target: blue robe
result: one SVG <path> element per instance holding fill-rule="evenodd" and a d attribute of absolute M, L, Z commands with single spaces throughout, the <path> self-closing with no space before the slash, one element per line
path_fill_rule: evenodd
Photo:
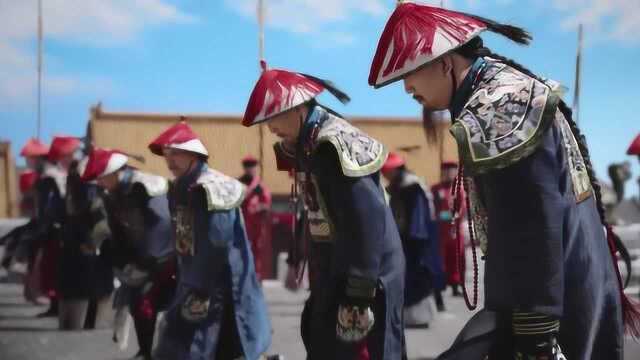
<path fill-rule="evenodd" d="M 215 360 L 220 346 L 236 346 L 246 360 L 256 360 L 271 344 L 271 327 L 265 300 L 255 272 L 253 259 L 239 206 L 242 200 L 242 193 L 222 199 L 216 197 L 217 186 L 242 187 L 238 181 L 207 168 L 206 164 L 202 164 L 191 174 L 177 180 L 170 194 L 170 206 L 174 220 L 174 230 L 178 252 L 178 285 L 175 298 L 166 315 L 166 326 L 160 337 L 154 358 L 177 360 Z M 208 176 L 209 180 L 199 181 Z"/>
<path fill-rule="evenodd" d="M 66 211 L 59 268 L 59 283 L 61 298 L 66 299 L 99 299 L 109 295 L 113 290 L 113 269 L 102 252 L 102 246 L 108 243 L 107 239 L 111 235 L 107 223 L 107 216 L 100 192 L 95 184 L 82 183 L 76 169 L 77 165 L 73 165 L 67 178 L 66 199 Z M 86 249 L 94 249 L 90 254 Z M 80 248 L 85 247 L 85 252 Z"/>
<path fill-rule="evenodd" d="M 486 252 L 485 273 L 485 308 L 488 312 L 472 319 L 450 351 L 442 359 L 474 359 L 456 351 L 483 343 L 469 340 L 474 331 L 479 338 L 485 335 L 494 358 L 505 358 L 513 353 L 513 338 L 510 329 L 512 311 L 535 312 L 558 318 L 560 322 L 558 342 L 569 360 L 622 359 L 623 339 L 622 309 L 616 274 L 588 176 L 584 168 L 584 160 L 578 149 L 564 114 L 558 107 L 559 99 L 551 83 L 545 84 L 502 64 L 489 59 L 478 59 L 457 93 L 452 114 L 457 119 L 452 130 L 458 141 L 465 170 L 472 178 L 472 213 L 481 243 Z M 503 93 L 502 97 L 475 96 L 475 94 Z M 476 352 L 478 360 L 483 358 L 482 352 Z M 477 330 L 490 323 L 483 331 Z"/>
<path fill-rule="evenodd" d="M 409 307 L 418 303 L 433 292 L 441 290 L 444 286 L 445 280 L 436 223 L 433 218 L 434 212 L 430 193 L 423 186 L 415 174 L 403 170 L 400 178 L 390 184 L 387 188 L 390 198 L 390 202 L 402 241 L 407 267 L 405 279 L 405 306 Z"/>
<path fill-rule="evenodd" d="M 171 277 L 174 268 L 174 249 L 171 242 L 171 224 L 167 197 L 168 181 L 163 177 L 147 174 L 128 167 L 120 171 L 118 186 L 105 197 L 112 233 L 110 256 L 116 273 L 122 284 L 114 295 L 114 307 L 118 309 L 128 307 L 133 318 L 141 353 L 148 356 L 151 352 L 156 321 L 158 312 L 167 306 L 175 289 L 175 282 Z M 135 276 L 127 271 L 135 267 L 137 274 L 144 273 L 144 276 Z"/>
<path fill-rule="evenodd" d="M 336 328 L 338 306 L 345 301 L 348 278 L 365 278 L 375 285 L 377 291 L 374 299 L 369 300 L 375 319 L 375 325 L 364 341 L 372 360 L 392 360 L 401 359 L 405 352 L 404 341 L 403 314 L 405 263 L 401 240 L 381 184 L 379 170 L 386 158 L 387 152 L 383 145 L 321 106 L 312 106 L 299 139 L 299 154 L 304 153 L 303 148 L 312 148 L 308 157 L 298 159 L 298 179 L 307 178 L 300 183 L 308 210 L 309 226 L 312 241 L 310 259 L 311 293 L 302 315 L 302 333 L 310 360 L 328 359 L 345 360 L 355 360 L 362 344 L 345 343 L 337 337 Z M 279 168 L 284 169 L 281 165 L 291 161 L 276 145 Z"/>

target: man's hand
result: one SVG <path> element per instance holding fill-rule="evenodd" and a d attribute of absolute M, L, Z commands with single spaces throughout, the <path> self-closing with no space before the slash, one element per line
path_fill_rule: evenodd
<path fill-rule="evenodd" d="M 365 339 L 375 324 L 374 314 L 371 307 L 358 305 L 340 305 L 338 309 L 336 331 L 338 338 L 345 342 L 354 343 Z"/>
<path fill-rule="evenodd" d="M 349 276 L 346 283 L 345 295 L 338 308 L 336 330 L 337 337 L 342 341 L 351 343 L 358 342 L 365 339 L 375 324 L 375 319 L 372 304 L 375 299 L 377 285 L 377 281 L 356 276 Z"/>

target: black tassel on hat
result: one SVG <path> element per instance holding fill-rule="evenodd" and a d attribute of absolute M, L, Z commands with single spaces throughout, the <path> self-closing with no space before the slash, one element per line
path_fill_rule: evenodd
<path fill-rule="evenodd" d="M 300 74 L 320 84 L 328 91 L 338 99 L 341 103 L 346 104 L 350 102 L 350 97 L 344 92 L 337 88 L 333 82 L 313 76 L 306 74 Z"/>

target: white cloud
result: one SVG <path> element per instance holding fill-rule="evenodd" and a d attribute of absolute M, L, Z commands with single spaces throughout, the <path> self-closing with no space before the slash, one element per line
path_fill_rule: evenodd
<path fill-rule="evenodd" d="M 637 43 L 640 39 L 637 34 L 640 32 L 640 1 L 636 0 L 553 0 L 553 5 L 556 9 L 568 13 L 563 23 L 564 28 L 574 28 L 581 23 L 588 27 L 607 39 L 612 39 L 626 43 Z"/>
<path fill-rule="evenodd" d="M 45 40 L 53 39 L 58 41 L 87 46 L 118 46 L 128 44 L 147 27 L 165 24 L 179 24 L 196 22 L 198 18 L 181 12 L 164 0 L 47 0 L 43 2 L 43 24 Z M 37 31 L 37 0 L 2 0 L 0 6 L 0 98 L 13 103 L 23 103 L 35 97 L 36 77 L 35 54 Z M 49 95 L 62 95 L 86 90 L 102 91 L 102 87 L 96 85 L 96 78 L 78 78 L 72 75 L 56 74 L 49 74 L 45 72 L 43 82 L 44 92 Z M 111 82 L 99 78 L 98 83 L 103 84 Z"/>
<path fill-rule="evenodd" d="M 575 30 L 580 22 L 585 26 L 591 43 L 601 40 L 611 40 L 627 44 L 636 44 L 640 42 L 640 0 L 529 0 L 527 4 L 519 4 L 523 1 L 505 0 L 480 1 L 476 0 L 445 0 L 443 5 L 447 8 L 467 7 L 472 11 L 480 6 L 492 8 L 503 6 L 527 6 L 534 5 L 546 9 L 550 8 L 557 12 L 562 18 L 561 27 L 566 30 Z M 440 0 L 426 0 L 422 2 L 439 6 Z"/>
<path fill-rule="evenodd" d="M 181 12 L 173 6 L 159 0 L 45 0 L 43 4 L 43 21 L 46 37 L 62 40 L 78 42 L 93 45 L 112 45 L 129 41 L 145 27 L 165 23 L 189 23 L 197 21 L 195 17 Z M 37 26 L 37 13 L 36 0 L 21 0 L 19 1 L 3 1 L 0 5 L 0 39 L 29 39 L 36 36 Z"/>
<path fill-rule="evenodd" d="M 333 25 L 340 23 L 348 23 L 352 17 L 357 14 L 371 16 L 383 16 L 390 12 L 386 5 L 387 0 L 269 0 L 264 2 L 265 6 L 265 20 L 267 25 L 273 27 L 296 33 L 309 34 L 319 34 L 326 31 Z M 224 0 L 228 6 L 244 16 L 253 19 L 257 19 L 257 0 Z M 344 32 L 330 31 L 323 40 L 334 41 L 338 45 L 347 45 L 355 42 L 355 36 Z"/>

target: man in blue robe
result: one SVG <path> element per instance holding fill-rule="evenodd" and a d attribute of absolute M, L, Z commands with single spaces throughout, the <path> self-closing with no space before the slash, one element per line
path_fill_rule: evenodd
<path fill-rule="evenodd" d="M 407 267 L 405 279 L 405 308 L 404 312 L 405 326 L 422 327 L 428 327 L 433 318 L 431 294 L 434 298 L 439 311 L 444 311 L 444 305 L 441 294 L 444 284 L 444 274 L 433 204 L 431 192 L 420 178 L 406 168 L 405 161 L 399 154 L 391 153 L 382 169 L 382 173 L 389 182 L 387 191 L 390 197 L 389 201 L 402 241 Z"/>
<path fill-rule="evenodd" d="M 470 300 L 463 283 L 463 293 L 470 308 L 477 306 L 478 285 L 476 239 L 484 256 L 484 310 L 470 321 L 450 350 L 439 359 L 486 359 L 561 360 L 622 359 L 624 339 L 623 320 L 629 332 L 640 333 L 640 312 L 624 293 L 617 262 L 617 250 L 621 244 L 606 221 L 599 184 L 594 174 L 586 142 L 561 96 L 563 91 L 558 83 L 538 76 L 522 65 L 488 49 L 479 34 L 484 31 L 494 32 L 520 44 L 528 44 L 532 37 L 523 29 L 477 16 L 411 2 L 402 2 L 397 6 L 382 35 L 371 69 L 369 83 L 377 88 L 402 79 L 405 90 L 424 106 L 424 121 L 430 122 L 431 112 L 449 109 L 452 120 L 451 131 L 458 145 L 460 169 L 454 188 L 453 220 L 460 225 L 462 208 L 467 207 L 474 268 L 474 290 Z"/>
<path fill-rule="evenodd" d="M 268 69 L 264 70 L 253 91 L 246 110 L 243 125 L 250 126 L 266 120 L 270 130 L 283 140 L 275 145 L 279 170 L 295 171 L 295 194 L 303 198 L 311 237 L 310 254 L 311 293 L 302 315 L 302 334 L 309 360 L 329 359 L 344 360 L 399 360 L 405 353 L 402 320 L 405 264 L 401 241 L 391 211 L 386 202 L 379 171 L 387 157 L 387 151 L 381 143 L 350 124 L 334 112 L 316 102 L 315 97 L 326 88 L 344 102 L 349 98 L 327 81 L 311 76 L 279 69 Z"/>
<path fill-rule="evenodd" d="M 91 152 L 81 179 L 86 182 L 95 182 L 106 191 L 105 202 L 111 233 L 110 245 L 107 250 L 116 276 L 121 283 L 115 295 L 114 304 L 115 309 L 124 309 L 128 307 L 133 319 L 140 350 L 134 359 L 147 360 L 151 359 L 151 353 L 158 312 L 167 305 L 173 294 L 174 288 L 174 251 L 171 241 L 170 231 L 171 225 L 167 199 L 168 181 L 162 177 L 142 172 L 128 165 L 128 156 L 118 151 L 97 148 Z"/>
<path fill-rule="evenodd" d="M 59 271 L 59 295 L 60 301 L 59 328 L 65 330 L 76 330 L 95 327 L 98 318 L 98 326 L 104 326 L 104 320 L 100 321 L 111 307 L 111 294 L 113 290 L 113 269 L 107 257 L 109 251 L 103 251 L 103 247 L 109 246 L 108 240 L 111 235 L 101 191 L 96 184 L 81 181 L 81 176 L 89 158 L 85 157 L 79 161 L 74 161 L 70 167 L 66 181 L 65 216 L 61 245 Z"/>
<path fill-rule="evenodd" d="M 181 360 L 230 360 L 237 359 L 256 360 L 267 350 L 271 342 L 271 328 L 265 300 L 255 272 L 253 257 L 247 237 L 240 207 L 244 198 L 245 188 L 240 182 L 207 166 L 208 152 L 197 136 L 185 122 L 181 122 L 163 132 L 149 147 L 154 154 L 164 156 L 169 169 L 176 177 L 171 186 L 169 201 L 178 260 L 178 283 L 175 297 L 165 316 L 165 320 L 154 355 L 154 359 Z"/>

